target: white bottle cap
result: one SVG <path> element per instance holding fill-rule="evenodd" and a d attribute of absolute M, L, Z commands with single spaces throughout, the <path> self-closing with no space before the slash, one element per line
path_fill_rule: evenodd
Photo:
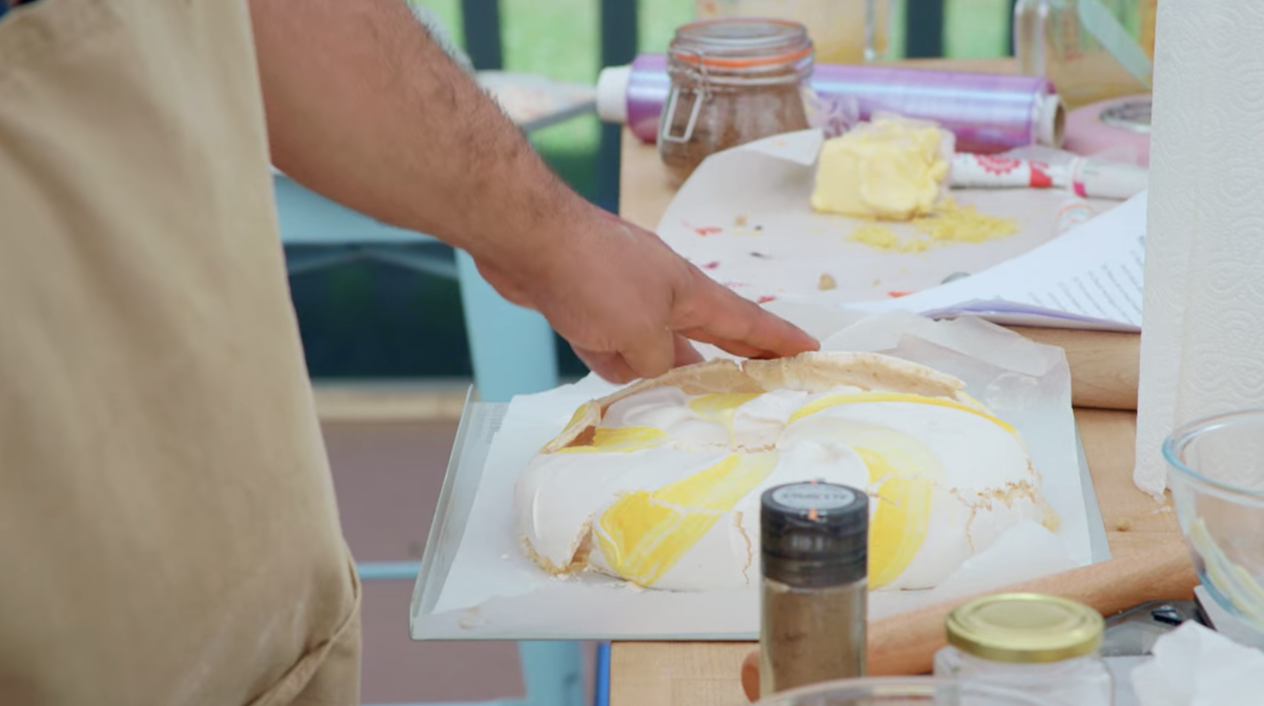
<path fill-rule="evenodd" d="M 620 66 L 601 69 L 599 76 L 596 94 L 597 112 L 601 120 L 608 123 L 627 124 L 627 93 L 631 76 L 631 66 Z"/>
<path fill-rule="evenodd" d="M 1064 141 L 1066 122 L 1066 108 L 1057 94 L 1047 94 L 1039 98 L 1037 102 L 1034 117 L 1036 124 L 1036 143 L 1060 149 Z"/>

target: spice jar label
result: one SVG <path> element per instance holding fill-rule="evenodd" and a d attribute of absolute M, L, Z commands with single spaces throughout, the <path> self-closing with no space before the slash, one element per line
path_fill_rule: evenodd
<path fill-rule="evenodd" d="M 822 510 L 830 510 L 844 507 L 855 501 L 857 495 L 849 489 L 836 486 L 801 483 L 776 489 L 771 496 L 774 501 L 786 507 L 805 510 L 813 509 Z"/>

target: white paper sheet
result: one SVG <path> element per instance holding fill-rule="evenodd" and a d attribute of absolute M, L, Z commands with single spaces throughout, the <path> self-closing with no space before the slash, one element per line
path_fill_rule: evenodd
<path fill-rule="evenodd" d="M 805 299 L 814 303 L 839 304 L 889 299 L 891 293 L 915 292 L 934 287 L 955 273 L 977 273 L 1021 255 L 1055 238 L 1058 213 L 1073 195 L 1059 189 L 954 189 L 950 194 L 960 205 L 972 205 L 982 214 L 1013 219 L 1021 226 L 1018 234 L 981 243 L 951 243 L 919 253 L 889 252 L 847 239 L 858 227 L 871 224 L 860 219 L 815 213 L 809 204 L 822 133 L 812 130 L 764 139 L 711 156 L 698 168 L 674 198 L 656 230 L 665 242 L 713 277 L 745 297 L 760 302 L 780 298 Z M 904 239 L 916 235 L 911 224 L 886 224 Z M 1116 201 L 1092 200 L 1091 205 L 1099 215 L 1118 205 Z M 831 290 L 820 289 L 822 275 L 828 275 L 837 287 Z"/>
<path fill-rule="evenodd" d="M 1147 200 L 1144 192 L 1116 208 L 1077 227 L 1041 247 L 981 273 L 899 299 L 853 305 L 857 309 L 873 312 L 898 309 L 920 312 L 933 318 L 967 313 L 987 316 L 990 320 L 1009 323 L 1125 331 L 1140 331 L 1142 311 Z"/>
<path fill-rule="evenodd" d="M 593 573 L 561 579 L 548 576 L 524 556 L 516 540 L 511 500 L 514 482 L 534 454 L 563 427 L 579 404 L 613 391 L 615 387 L 591 377 L 553 391 L 514 399 L 490 449 L 469 522 L 432 613 L 414 617 L 415 639 L 753 639 L 758 633 L 758 592 L 752 589 L 690 593 L 644 590 Z M 1046 498 L 1063 519 L 1056 535 L 1037 525 L 1018 526 L 989 552 L 976 557 L 936 590 L 912 592 L 876 592 L 871 595 L 871 617 L 878 618 L 956 596 L 1045 575 L 1107 557 L 1093 557 L 1070 402 L 1070 374 L 1061 348 L 1040 345 L 974 318 L 938 323 L 903 311 L 870 316 L 779 301 L 770 307 L 823 339 L 824 350 L 864 350 L 888 353 L 930 365 L 964 379 L 970 392 L 1023 432 L 1036 468 L 1042 473 Z"/>

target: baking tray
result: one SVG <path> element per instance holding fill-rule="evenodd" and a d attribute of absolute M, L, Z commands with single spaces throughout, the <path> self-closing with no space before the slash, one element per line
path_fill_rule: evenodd
<path fill-rule="evenodd" d="M 447 631 L 429 631 L 427 622 L 440 595 L 467 525 L 493 437 L 504 419 L 509 407 L 508 403 L 476 402 L 471 389 L 465 404 L 413 594 L 410 610 L 410 634 L 414 640 L 457 639 L 567 639 L 558 635 L 505 634 L 475 630 L 458 637 Z M 1110 559 L 1110 551 L 1099 505 L 1092 483 L 1083 447 L 1077 431 L 1078 457 L 1087 513 L 1093 562 Z M 698 640 L 711 639 L 693 635 L 679 635 L 654 639 Z M 582 639 L 592 639 L 592 635 L 584 635 Z M 610 634 L 607 639 L 619 637 Z"/>

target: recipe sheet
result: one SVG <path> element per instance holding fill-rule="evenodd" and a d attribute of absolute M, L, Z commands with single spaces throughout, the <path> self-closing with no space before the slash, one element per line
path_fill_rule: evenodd
<path fill-rule="evenodd" d="M 1137 332 L 1141 329 L 1145 256 L 1147 196 L 1145 191 L 1107 213 L 1086 222 L 1041 247 L 975 275 L 899 299 L 855 304 L 854 308 L 874 312 L 898 309 L 919 312 L 934 318 L 966 314 L 983 315 L 999 323 Z"/>

